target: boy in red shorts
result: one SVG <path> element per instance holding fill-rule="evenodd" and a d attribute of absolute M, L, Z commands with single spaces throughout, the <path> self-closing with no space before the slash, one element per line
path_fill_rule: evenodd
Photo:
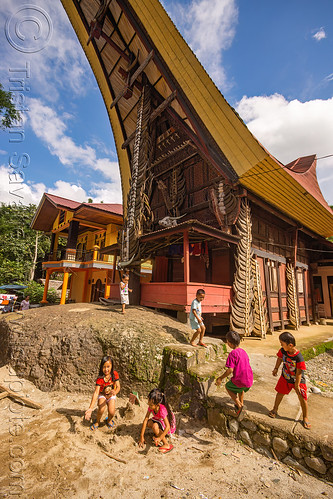
<path fill-rule="evenodd" d="M 311 426 L 308 419 L 307 388 L 304 373 L 306 369 L 304 358 L 295 346 L 296 342 L 294 336 L 288 332 L 283 332 L 279 337 L 281 348 L 277 354 L 278 359 L 277 359 L 275 367 L 272 372 L 273 376 L 277 376 L 278 370 L 282 362 L 283 364 L 282 373 L 275 388 L 277 392 L 273 409 L 269 413 L 270 417 L 275 418 L 277 415 L 278 408 L 284 396 L 289 393 L 294 388 L 298 396 L 302 410 L 303 416 L 303 427 L 310 430 Z"/>

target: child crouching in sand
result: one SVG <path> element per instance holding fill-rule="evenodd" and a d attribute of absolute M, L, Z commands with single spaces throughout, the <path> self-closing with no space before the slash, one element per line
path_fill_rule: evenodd
<path fill-rule="evenodd" d="M 92 412 L 97 401 L 98 405 L 98 409 L 96 421 L 90 426 L 90 430 L 95 431 L 99 426 L 106 407 L 108 408 L 108 416 L 105 420 L 107 427 L 112 428 L 114 425 L 113 417 L 115 413 L 115 406 L 116 396 L 120 390 L 119 374 L 114 370 L 112 358 L 109 356 L 104 356 L 101 361 L 99 371 L 99 375 L 96 381 L 96 387 L 89 407 L 85 413 L 85 419 L 90 420 Z"/>
<path fill-rule="evenodd" d="M 162 445 L 158 448 L 159 452 L 164 453 L 170 452 L 173 448 L 173 444 L 168 444 L 166 437 L 176 431 L 175 417 L 166 400 L 164 393 L 157 389 L 153 389 L 148 396 L 148 410 L 142 425 L 141 433 L 140 434 L 139 447 L 143 447 L 145 443 L 144 435 L 147 426 L 153 430 L 155 436 L 153 437 L 156 447 L 162 442 Z"/>
<path fill-rule="evenodd" d="M 240 336 L 237 332 L 229 331 L 226 336 L 227 344 L 232 350 L 229 354 L 226 363 L 226 370 L 221 376 L 216 379 L 216 385 L 220 387 L 222 380 L 232 374 L 231 380 L 227 382 L 225 386 L 228 393 L 234 402 L 237 415 L 238 417 L 241 413 L 244 405 L 244 392 L 247 392 L 253 384 L 253 373 L 250 364 L 248 355 L 243 349 L 239 347 L 240 341 Z"/>

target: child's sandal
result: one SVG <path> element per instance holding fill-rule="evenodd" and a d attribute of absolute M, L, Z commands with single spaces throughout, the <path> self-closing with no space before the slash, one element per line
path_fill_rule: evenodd
<path fill-rule="evenodd" d="M 94 430 L 98 429 L 99 425 L 95 423 L 94 423 L 90 426 L 90 430 L 92 431 L 96 431 Z"/>
<path fill-rule="evenodd" d="M 270 412 L 269 410 L 268 416 L 272 418 L 276 418 L 277 414 L 277 412 L 273 410 L 271 410 Z"/>
<path fill-rule="evenodd" d="M 311 428 L 311 423 L 307 421 L 304 421 L 303 419 L 302 423 L 304 428 L 310 430 Z"/>

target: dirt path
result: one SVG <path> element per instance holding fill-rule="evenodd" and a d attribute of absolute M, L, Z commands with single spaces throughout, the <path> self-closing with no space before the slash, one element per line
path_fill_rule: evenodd
<path fill-rule="evenodd" d="M 162 456 L 152 444 L 151 435 L 147 434 L 147 446 L 140 452 L 136 444 L 147 404 L 134 407 L 134 412 L 127 409 L 127 400 L 119 398 L 117 402 L 116 426 L 113 431 L 104 426 L 92 433 L 83 421 L 83 414 L 89 403 L 89 397 L 61 392 L 44 393 L 35 388 L 31 383 L 17 378 L 6 368 L 0 368 L 0 383 L 11 384 L 11 388 L 45 406 L 39 411 L 18 405 L 7 398 L 0 400 L 0 436 L 1 440 L 0 459 L 1 466 L 0 497 L 9 497 L 23 489 L 20 496 L 28 499 L 63 498 L 101 499 L 126 497 L 130 499 L 183 498 L 274 498 L 306 498 L 333 497 L 333 487 L 310 476 L 296 473 L 284 465 L 262 456 L 240 444 L 183 416 L 178 422 L 178 433 L 173 439 L 174 451 Z M 125 461 L 126 465 L 116 461 L 103 454 L 104 450 Z"/>

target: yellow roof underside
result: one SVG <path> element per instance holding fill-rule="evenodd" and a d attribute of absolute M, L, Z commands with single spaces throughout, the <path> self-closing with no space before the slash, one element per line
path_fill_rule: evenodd
<path fill-rule="evenodd" d="M 173 77 L 186 96 L 195 111 L 202 121 L 220 149 L 225 155 L 236 172 L 242 185 L 306 227 L 325 237 L 333 235 L 333 215 L 310 194 L 304 194 L 304 188 L 285 171 L 281 165 L 264 149 L 224 98 L 175 27 L 158 0 L 128 0 L 147 33 Z M 72 0 L 61 0 L 91 65 L 102 93 L 109 116 L 116 144 L 122 182 L 123 200 L 126 200 L 130 182 L 130 167 L 126 151 L 120 148 L 125 139 L 123 135 L 119 120 L 115 109 L 109 110 L 112 99 L 106 79 L 92 43 L 87 47 L 87 33 Z"/>

